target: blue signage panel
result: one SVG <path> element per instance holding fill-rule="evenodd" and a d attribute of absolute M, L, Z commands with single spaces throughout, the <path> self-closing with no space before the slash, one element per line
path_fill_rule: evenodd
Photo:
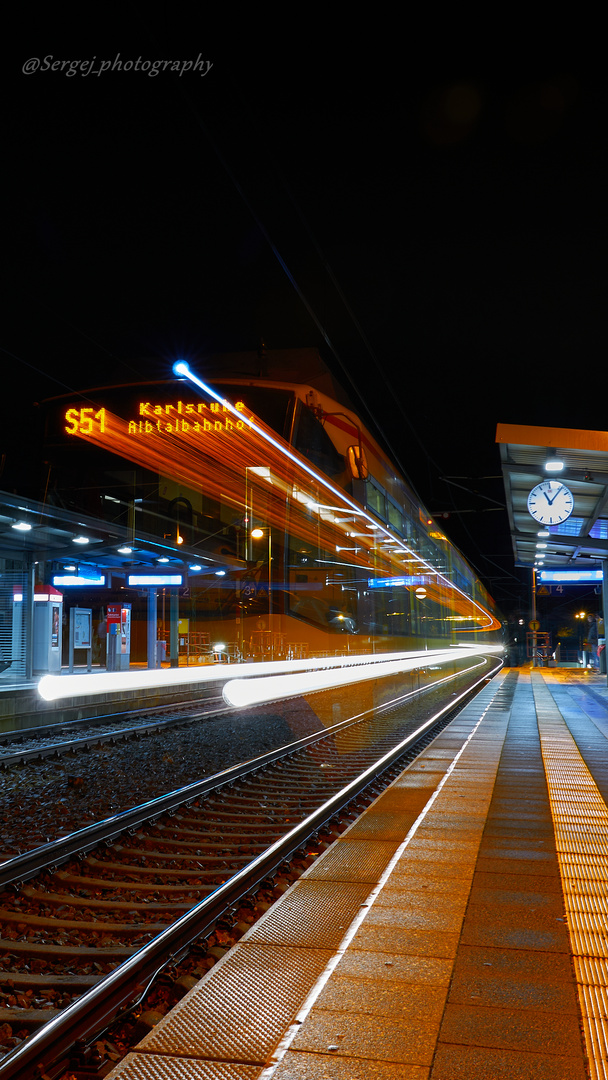
<path fill-rule="evenodd" d="M 106 582 L 106 576 L 98 573 L 89 573 L 87 574 L 72 574 L 54 575 L 52 578 L 53 585 L 57 587 L 82 586 L 105 586 Z"/>
<path fill-rule="evenodd" d="M 541 581 L 546 582 L 558 582 L 564 584 L 592 583 L 601 582 L 603 579 L 603 571 L 600 569 L 595 570 L 589 569 L 583 569 L 579 570 L 541 570 L 539 576 Z"/>
<path fill-rule="evenodd" d="M 139 586 L 158 587 L 171 586 L 181 586 L 183 583 L 183 574 L 130 574 L 128 577 L 128 584 L 130 587 Z"/>
<path fill-rule="evenodd" d="M 405 575 L 407 576 L 368 579 L 368 588 L 386 588 L 396 586 L 414 586 L 427 585 L 431 583 L 431 578 L 427 575 Z"/>

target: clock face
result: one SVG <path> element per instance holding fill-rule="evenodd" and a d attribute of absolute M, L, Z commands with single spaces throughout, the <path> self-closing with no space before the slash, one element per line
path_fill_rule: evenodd
<path fill-rule="evenodd" d="M 545 525 L 557 525 L 563 522 L 571 515 L 574 505 L 573 494 L 560 481 L 548 480 L 537 484 L 529 493 L 527 503 L 529 513 L 538 522 Z"/>

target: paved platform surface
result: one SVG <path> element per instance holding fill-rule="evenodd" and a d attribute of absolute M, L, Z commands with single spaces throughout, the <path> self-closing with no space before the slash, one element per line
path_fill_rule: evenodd
<path fill-rule="evenodd" d="M 112 1080 L 394 1080 L 577 1080 L 608 1076 L 608 807 L 608 691 L 605 678 L 571 670 L 503 671 L 247 934 L 111 1074 Z"/>

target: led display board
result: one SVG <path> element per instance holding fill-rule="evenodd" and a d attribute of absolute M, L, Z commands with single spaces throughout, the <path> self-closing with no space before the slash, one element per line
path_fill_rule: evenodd
<path fill-rule="evenodd" d="M 430 584 L 430 579 L 428 575 L 405 575 L 407 576 L 368 579 L 368 588 L 386 588 L 396 586 L 417 586 Z"/>
<path fill-rule="evenodd" d="M 181 586 L 183 582 L 183 574 L 130 574 L 128 577 L 128 585 L 131 587 L 139 587 L 143 586 L 150 587 Z"/>
<path fill-rule="evenodd" d="M 564 584 L 592 583 L 601 582 L 603 579 L 603 571 L 600 569 L 583 569 L 579 570 L 541 570 L 539 576 L 541 581 L 548 583 L 552 582 Z"/>

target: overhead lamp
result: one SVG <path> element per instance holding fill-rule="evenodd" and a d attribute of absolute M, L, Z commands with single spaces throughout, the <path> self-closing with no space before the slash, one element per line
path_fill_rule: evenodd
<path fill-rule="evenodd" d="M 117 549 L 118 553 L 125 554 L 131 554 L 133 550 L 130 546 L 124 546 Z"/>
<path fill-rule="evenodd" d="M 536 544 L 536 548 L 539 549 L 546 549 L 548 545 L 546 543 L 542 542 Z"/>
<path fill-rule="evenodd" d="M 189 567 L 189 570 L 193 572 L 197 572 L 202 570 L 202 567 L 198 564 L 194 564 Z"/>
<path fill-rule="evenodd" d="M 169 558 L 167 557 L 159 557 L 157 561 L 159 563 L 167 563 L 169 562 Z"/>
<path fill-rule="evenodd" d="M 551 535 L 549 530 L 544 529 L 539 531 L 538 530 L 537 536 L 540 538 L 547 538 Z"/>
<path fill-rule="evenodd" d="M 559 459 L 555 453 L 555 452 L 549 454 L 545 462 L 544 467 L 546 472 L 559 472 L 563 470 L 564 466 L 563 460 Z"/>
<path fill-rule="evenodd" d="M 16 530 L 24 532 L 32 530 L 32 526 L 30 523 L 23 521 L 18 521 L 13 523 L 11 527 Z"/>
<path fill-rule="evenodd" d="M 80 535 L 72 539 L 72 542 L 83 545 L 88 544 L 91 540 L 87 537 Z"/>
<path fill-rule="evenodd" d="M 215 576 L 224 576 L 226 575 L 226 571 L 224 570 L 219 570 L 215 572 Z"/>

